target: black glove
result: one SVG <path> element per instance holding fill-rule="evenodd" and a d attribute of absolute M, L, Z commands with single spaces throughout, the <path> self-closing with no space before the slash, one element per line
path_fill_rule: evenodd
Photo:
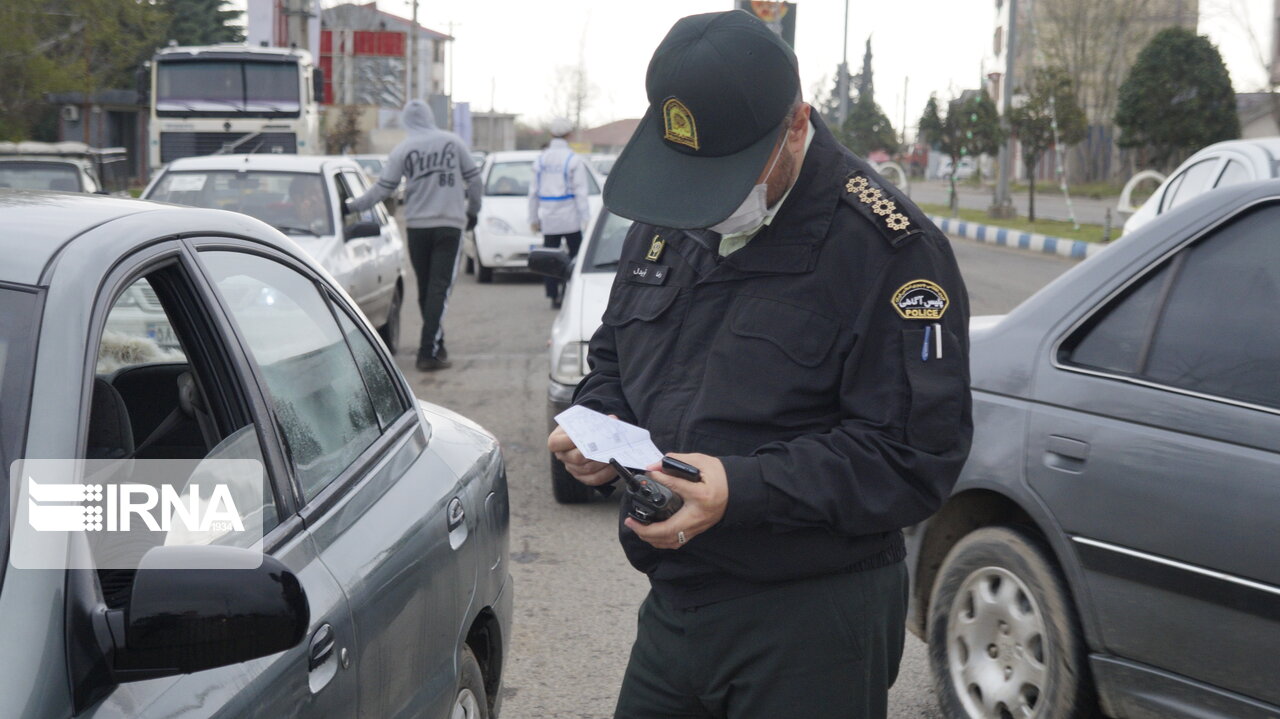
<path fill-rule="evenodd" d="M 477 215 L 468 213 L 467 218 L 466 231 L 470 231 L 473 230 L 477 223 Z"/>

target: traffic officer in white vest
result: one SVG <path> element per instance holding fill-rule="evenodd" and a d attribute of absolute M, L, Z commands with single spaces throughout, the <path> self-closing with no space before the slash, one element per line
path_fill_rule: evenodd
<path fill-rule="evenodd" d="M 590 222 L 588 199 L 587 169 L 583 160 L 572 151 L 565 138 L 572 132 L 572 124 L 566 118 L 556 117 L 550 124 L 551 140 L 548 146 L 534 162 L 533 175 L 528 195 L 529 223 L 534 232 L 543 234 L 545 247 L 558 248 L 563 240 L 566 244 L 570 257 L 576 257 L 585 231 Z M 548 277 L 546 281 L 546 293 L 554 308 L 560 308 L 562 281 Z"/>

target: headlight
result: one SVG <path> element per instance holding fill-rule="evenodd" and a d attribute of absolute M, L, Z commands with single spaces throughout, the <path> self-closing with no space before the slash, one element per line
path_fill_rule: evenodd
<path fill-rule="evenodd" d="M 587 359 L 588 342 L 569 342 L 563 347 L 552 371 L 552 378 L 557 382 L 568 385 L 575 385 L 584 377 L 587 366 Z"/>
<path fill-rule="evenodd" d="M 491 216 L 486 219 L 486 228 L 497 234 L 503 234 L 510 235 L 516 233 L 509 223 L 496 216 Z"/>

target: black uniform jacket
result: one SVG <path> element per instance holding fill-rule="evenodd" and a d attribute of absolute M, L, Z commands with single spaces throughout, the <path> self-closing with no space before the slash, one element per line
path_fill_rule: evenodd
<path fill-rule="evenodd" d="M 663 452 L 701 452 L 721 458 L 727 472 L 730 499 L 722 521 L 678 550 L 657 550 L 621 526 L 623 548 L 633 565 L 649 575 L 654 589 L 679 606 L 695 606 L 746 594 L 776 582 L 887 565 L 905 556 L 900 529 L 930 516 L 949 493 L 967 455 L 972 432 L 968 377 L 968 299 L 948 239 L 865 162 L 838 144 L 815 114 L 815 133 L 796 183 L 775 219 L 741 249 L 722 259 L 715 232 L 667 229 L 636 223 L 628 232 L 606 312 L 589 348 L 590 373 L 579 385 L 574 402 L 647 428 Z"/>

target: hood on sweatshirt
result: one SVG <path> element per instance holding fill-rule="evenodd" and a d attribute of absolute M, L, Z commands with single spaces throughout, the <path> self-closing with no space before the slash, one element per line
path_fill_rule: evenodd
<path fill-rule="evenodd" d="M 408 132 L 423 132 L 437 129 L 436 123 L 432 109 L 423 100 L 412 100 L 405 105 L 402 114 L 402 125 Z"/>

